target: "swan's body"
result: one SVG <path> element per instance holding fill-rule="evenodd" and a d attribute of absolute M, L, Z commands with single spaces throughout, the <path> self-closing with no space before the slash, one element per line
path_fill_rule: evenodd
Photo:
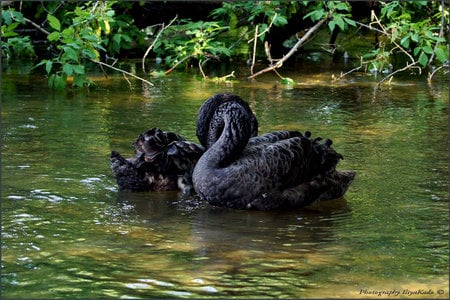
<path fill-rule="evenodd" d="M 297 131 L 280 131 L 252 138 L 252 113 L 242 104 L 243 100 L 236 96 L 227 95 L 226 97 L 237 97 L 241 101 L 228 101 L 222 102 L 217 105 L 212 104 L 219 94 L 206 101 L 200 110 L 198 121 L 200 124 L 203 107 L 214 107 L 207 126 L 209 133 L 199 133 L 199 125 L 196 132 L 200 140 L 207 136 L 207 150 L 199 159 L 194 169 L 193 176 L 194 189 L 203 198 L 214 205 L 243 209 L 272 209 L 300 207 L 310 204 L 317 200 L 326 200 L 340 197 L 346 192 L 356 173 L 349 171 L 336 171 L 335 167 L 342 156 L 334 151 L 331 147 L 331 141 L 327 140 L 321 144 L 318 139 L 312 140 L 309 133 L 304 135 Z"/>
<path fill-rule="evenodd" d="M 127 159 L 123 157 L 116 151 L 112 151 L 110 159 L 112 172 L 118 184 L 120 190 L 129 191 L 158 191 L 175 190 L 179 189 L 185 194 L 191 193 L 192 187 L 192 174 L 195 164 L 204 151 L 202 146 L 188 141 L 176 133 L 162 131 L 158 128 L 153 128 L 144 133 L 140 134 L 134 143 L 135 151 L 135 156 L 131 158 Z"/>

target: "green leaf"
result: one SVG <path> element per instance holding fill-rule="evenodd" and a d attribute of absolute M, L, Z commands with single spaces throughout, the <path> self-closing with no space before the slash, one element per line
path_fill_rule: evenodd
<path fill-rule="evenodd" d="M 10 12 L 12 15 L 14 20 L 22 24 L 26 24 L 26 22 L 24 17 L 22 13 L 17 11 L 10 10 Z"/>
<path fill-rule="evenodd" d="M 341 2 L 337 4 L 335 8 L 338 10 L 346 10 L 346 12 L 349 8 L 347 3 L 345 2 Z"/>
<path fill-rule="evenodd" d="M 363 59 L 367 59 L 374 58 L 379 54 L 380 50 L 379 48 L 375 50 L 371 50 L 371 51 L 367 53 L 362 56 Z"/>
<path fill-rule="evenodd" d="M 331 32 L 333 32 L 336 24 L 337 23 L 333 20 L 332 20 L 328 22 L 328 26 Z"/>
<path fill-rule="evenodd" d="M 45 67 L 47 74 L 50 74 L 52 68 L 53 62 L 49 60 L 49 62 L 48 60 L 45 64 Z"/>
<path fill-rule="evenodd" d="M 98 52 L 90 50 L 91 49 L 83 49 L 82 52 L 83 57 L 86 57 L 91 59 L 96 60 L 98 56 Z"/>
<path fill-rule="evenodd" d="M 56 75 L 54 81 L 54 87 L 57 89 L 63 89 L 65 88 L 67 83 L 66 76 L 62 75 Z"/>
<path fill-rule="evenodd" d="M 322 19 L 322 18 L 325 14 L 325 11 L 322 9 L 317 9 L 319 10 L 314 10 L 304 16 L 303 19 L 310 17 L 312 21 L 316 21 Z"/>
<path fill-rule="evenodd" d="M 346 27 L 345 24 L 345 23 L 341 16 L 336 16 L 334 19 L 336 23 L 342 31 L 344 31 Z"/>
<path fill-rule="evenodd" d="M 93 33 L 92 34 L 88 33 L 85 33 L 81 35 L 81 38 L 88 41 L 93 42 L 98 42 L 99 40 L 98 36 Z"/>
<path fill-rule="evenodd" d="M 427 65 L 428 61 L 428 56 L 423 52 L 422 52 L 419 57 L 418 62 L 419 60 L 420 66 L 421 64 L 423 68 L 424 67 Z"/>
<path fill-rule="evenodd" d="M 12 23 L 6 27 L 6 31 L 12 31 L 20 24 L 16 22 L 15 22 L 13 23 Z"/>
<path fill-rule="evenodd" d="M 72 48 L 70 47 L 64 47 L 64 52 L 62 56 L 62 60 L 64 61 L 68 61 L 77 62 L 79 61 L 77 52 Z"/>
<path fill-rule="evenodd" d="M 409 48 L 410 42 L 410 37 L 409 35 L 404 37 L 403 37 L 400 42 L 400 46 L 401 45 L 405 48 Z"/>
<path fill-rule="evenodd" d="M 281 81 L 282 84 L 288 85 L 295 84 L 295 82 L 292 78 L 286 77 L 284 77 Z"/>
<path fill-rule="evenodd" d="M 342 18 L 346 21 L 345 22 L 351 26 L 356 26 L 356 22 L 353 20 L 349 18 L 346 17 Z"/>
<path fill-rule="evenodd" d="M 429 30 L 425 30 L 425 32 L 424 33 L 426 37 L 433 39 L 434 38 L 433 33 L 433 32 Z"/>
<path fill-rule="evenodd" d="M 431 46 L 427 45 L 422 48 L 425 53 L 428 54 L 432 54 L 433 52 L 433 50 Z"/>
<path fill-rule="evenodd" d="M 75 74 L 82 75 L 80 74 L 85 74 L 85 69 L 84 65 L 72 65 L 73 70 Z"/>
<path fill-rule="evenodd" d="M 49 88 L 54 88 L 54 84 L 56 75 L 54 74 L 53 74 L 49 76 L 48 83 Z"/>
<path fill-rule="evenodd" d="M 418 47 L 414 48 L 413 52 L 414 56 L 416 56 L 420 53 L 421 49 L 421 47 Z"/>
<path fill-rule="evenodd" d="M 73 72 L 73 68 L 71 64 L 64 64 L 63 67 L 63 71 L 68 77 L 72 76 Z"/>
<path fill-rule="evenodd" d="M 51 41 L 55 41 L 59 39 L 60 35 L 58 31 L 55 31 L 51 33 L 47 36 L 48 41 L 53 42 Z"/>
<path fill-rule="evenodd" d="M 277 15 L 277 17 L 275 19 L 273 24 L 276 26 L 282 26 L 287 24 L 288 22 L 286 18 L 282 16 Z"/>
<path fill-rule="evenodd" d="M 69 27 L 69 28 L 64 29 L 62 32 L 63 35 L 69 37 L 73 37 L 74 33 L 74 29 L 73 27 Z"/>
<path fill-rule="evenodd" d="M 61 29 L 61 25 L 59 20 L 55 17 L 49 14 L 47 15 L 47 19 L 49 22 L 50 27 L 58 31 L 62 30 Z"/>
<path fill-rule="evenodd" d="M 3 38 L 14 37 L 14 36 L 18 36 L 19 34 L 13 31 L 9 31 L 6 29 L 6 25 L 2 25 L 1 33 L 2 33 L 1 35 Z M 19 24 L 17 23 L 12 23 L 15 24 Z"/>
<path fill-rule="evenodd" d="M 3 20 L 3 24 L 4 23 L 8 25 L 10 25 L 12 23 L 11 12 L 10 14 L 11 10 L 12 9 L 7 10 L 3 10 L 2 8 L 1 15 Z"/>
<path fill-rule="evenodd" d="M 436 56 L 436 58 L 437 58 L 439 62 L 444 63 L 448 58 L 448 52 L 445 51 L 441 48 L 437 48 L 435 52 Z"/>

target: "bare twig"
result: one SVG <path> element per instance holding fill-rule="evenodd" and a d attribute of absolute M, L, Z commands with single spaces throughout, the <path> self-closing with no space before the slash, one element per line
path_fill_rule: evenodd
<path fill-rule="evenodd" d="M 256 51 L 257 41 L 257 37 L 256 39 L 258 32 L 258 25 L 256 25 L 255 28 L 255 35 L 253 48 L 252 61 L 251 67 L 250 70 L 252 76 L 254 74 L 253 71 L 255 63 L 256 57 Z"/>
<path fill-rule="evenodd" d="M 274 70 L 282 66 L 284 62 L 292 56 L 298 49 L 301 46 L 310 38 L 312 34 L 318 30 L 326 21 L 328 19 L 324 18 L 317 23 L 306 32 L 297 42 L 283 58 L 279 59 L 274 65 L 272 62 L 269 66 L 262 70 L 248 77 L 250 79 L 254 79 L 255 77 L 260 75 L 266 72 Z"/>
<path fill-rule="evenodd" d="M 99 1 L 96 1 L 93 6 L 90 12 L 91 14 L 95 14 L 94 13 L 99 3 Z"/>
<path fill-rule="evenodd" d="M 444 64 L 434 70 L 428 74 L 428 75 L 427 79 L 430 83 L 432 79 L 436 72 L 443 68 L 448 67 L 450 66 L 448 64 Z"/>
<path fill-rule="evenodd" d="M 173 22 L 177 19 L 177 14 L 170 22 L 166 27 L 163 22 L 162 26 L 157 35 L 152 43 L 147 49 L 142 59 L 142 69 L 144 74 L 146 74 L 145 67 L 145 60 L 149 53 L 156 43 L 158 39 L 164 30 L 171 26 Z"/>
<path fill-rule="evenodd" d="M 23 19 L 27 22 L 31 24 L 33 26 L 37 28 L 38 30 L 47 35 L 51 34 L 50 33 L 36 23 L 29 19 L 25 17 Z"/>
<path fill-rule="evenodd" d="M 263 31 L 261 33 L 257 34 L 257 29 L 258 25 L 256 25 L 255 33 L 254 38 L 251 39 L 247 42 L 250 43 L 270 30 L 277 15 L 277 13 L 275 13 L 274 17 L 273 17 L 271 22 L 267 28 Z"/>
<path fill-rule="evenodd" d="M 173 71 L 175 68 L 183 62 L 192 57 L 194 56 L 192 55 L 187 55 L 189 56 L 185 56 L 184 58 L 179 61 L 173 66 L 168 70 L 167 70 L 163 73 L 166 75 Z"/>
<path fill-rule="evenodd" d="M 445 4 L 444 0 L 441 0 L 441 12 L 442 10 L 441 19 L 441 24 L 439 33 L 438 37 L 440 38 L 443 36 L 445 23 L 445 17 L 444 13 L 445 9 Z M 436 51 L 439 45 L 439 42 L 437 41 L 434 48 L 433 52 L 429 60 L 428 65 L 430 67 L 434 59 Z M 431 79 L 432 78 L 428 79 L 431 80 Z"/>
<path fill-rule="evenodd" d="M 133 90 L 132 85 L 128 78 L 127 78 L 125 74 L 122 74 L 125 80 L 128 82 L 130 90 Z"/>
<path fill-rule="evenodd" d="M 392 53 L 394 50 L 398 48 L 399 49 L 410 58 L 411 62 L 412 63 L 416 62 L 415 61 L 411 54 L 409 53 L 401 46 L 396 42 L 393 40 L 390 41 L 396 46 L 390 51 Z M 378 18 L 374 12 L 373 17 L 376 21 L 375 23 L 379 25 L 385 35 L 389 37 L 391 36 L 391 33 L 390 35 L 384 26 L 383 26 Z"/>
<path fill-rule="evenodd" d="M 235 71 L 233 71 L 229 74 L 218 78 L 219 83 L 221 81 L 223 81 L 230 77 L 235 77 Z"/>
<path fill-rule="evenodd" d="M 361 69 L 362 67 L 362 65 L 361 65 L 357 67 L 352 69 L 349 71 L 345 73 L 341 73 L 339 77 L 337 77 L 337 78 L 333 76 L 333 81 L 337 81 L 340 80 L 349 74 L 350 74 Z"/>
<path fill-rule="evenodd" d="M 369 25 L 367 25 L 357 21 L 355 21 L 356 24 L 362 27 L 364 27 L 377 32 L 385 34 L 387 33 L 383 31 Z"/>
<path fill-rule="evenodd" d="M 89 59 L 93 62 L 102 66 L 105 66 L 114 70 L 130 76 L 140 80 L 144 82 L 145 83 L 149 84 L 151 86 L 155 86 L 151 82 L 145 79 L 131 73 L 118 68 L 112 66 L 107 64 L 100 61 L 96 61 L 92 59 Z"/>
<path fill-rule="evenodd" d="M 284 78 L 285 77 L 281 76 L 281 74 L 275 69 L 273 70 L 278 77 L 283 80 Z"/>
<path fill-rule="evenodd" d="M 207 77 L 204 72 L 202 67 L 202 63 L 199 59 L 198 66 L 200 71 L 204 79 L 207 78 Z"/>
<path fill-rule="evenodd" d="M 391 73 L 385 77 L 377 83 L 376 88 L 379 88 L 382 83 L 387 80 L 391 80 L 395 74 L 411 68 L 418 64 L 418 61 L 415 61 L 411 63 L 406 65 L 406 66 Z M 419 69 L 420 72 L 421 70 L 421 68 L 419 67 L 414 67 Z"/>

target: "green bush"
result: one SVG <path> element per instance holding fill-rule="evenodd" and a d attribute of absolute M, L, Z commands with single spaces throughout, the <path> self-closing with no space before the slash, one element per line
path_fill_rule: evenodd
<path fill-rule="evenodd" d="M 25 24 L 25 20 L 21 12 L 18 12 L 13 9 L 1 10 L 1 35 L 3 40 L 1 48 L 2 50 L 2 57 L 11 58 L 29 59 L 33 59 L 36 57 L 34 49 L 29 36 L 21 36 L 14 30 L 21 24 Z"/>

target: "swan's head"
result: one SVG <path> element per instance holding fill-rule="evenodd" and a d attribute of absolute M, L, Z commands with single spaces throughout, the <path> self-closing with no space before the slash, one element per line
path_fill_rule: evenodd
<path fill-rule="evenodd" d="M 236 95 L 228 93 L 219 93 L 206 100 L 200 108 L 198 113 L 196 134 L 201 144 L 207 149 L 211 147 L 219 138 L 222 133 L 224 126 L 223 121 L 220 121 L 217 115 L 217 111 L 223 104 L 232 102 L 240 105 L 250 116 L 251 120 L 250 124 L 251 130 L 251 136 L 257 136 L 258 132 L 258 123 L 256 118 L 249 106 L 243 99 Z"/>

